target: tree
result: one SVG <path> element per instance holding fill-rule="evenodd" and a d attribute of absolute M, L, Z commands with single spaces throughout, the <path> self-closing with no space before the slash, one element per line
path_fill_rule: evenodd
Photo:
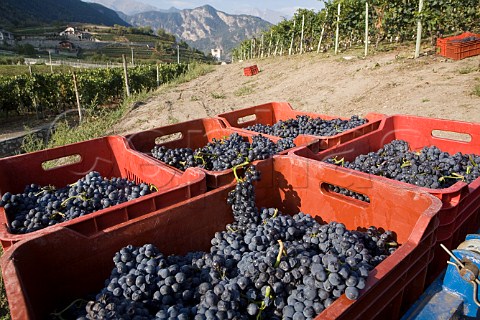
<path fill-rule="evenodd" d="M 18 53 L 23 55 L 32 56 L 36 54 L 36 51 L 33 45 L 29 44 L 25 44 L 23 45 L 19 45 L 17 51 L 18 49 Z"/>

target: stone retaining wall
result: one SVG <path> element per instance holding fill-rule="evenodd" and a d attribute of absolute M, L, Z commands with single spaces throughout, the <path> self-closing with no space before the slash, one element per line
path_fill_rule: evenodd
<path fill-rule="evenodd" d="M 0 158 L 14 155 L 24 153 L 24 150 L 22 150 L 22 144 L 24 139 L 28 134 L 9 139 L 0 141 Z M 35 131 L 33 133 L 36 137 L 44 140 L 45 142 L 51 134 L 51 127 L 49 126 Z"/>

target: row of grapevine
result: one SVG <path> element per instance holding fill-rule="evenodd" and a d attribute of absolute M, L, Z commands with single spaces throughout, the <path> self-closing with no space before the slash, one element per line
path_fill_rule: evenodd
<path fill-rule="evenodd" d="M 417 20 L 421 19 L 423 23 L 423 37 L 429 37 L 433 42 L 438 36 L 448 35 L 465 31 L 480 31 L 480 0 L 425 0 L 421 13 L 419 13 L 419 0 L 326 0 L 324 8 L 317 12 L 313 10 L 299 9 L 291 20 L 284 20 L 254 38 L 243 41 L 232 53 L 234 60 L 250 58 L 301 53 L 311 51 L 325 51 L 334 46 L 338 17 L 339 40 L 340 46 L 345 48 L 354 45 L 364 43 L 365 36 L 366 2 L 369 6 L 368 14 L 369 24 L 368 41 L 377 46 L 382 42 L 400 42 L 414 39 L 416 35 Z M 337 14 L 339 3 L 341 8 L 340 15 Z"/>
<path fill-rule="evenodd" d="M 34 112 L 41 113 L 57 114 L 75 106 L 76 102 L 72 73 L 35 74 L 30 75 L 23 75 L 11 77 L 0 77 L 0 113 L 7 114 L 14 112 L 25 114 Z M 95 69 L 76 72 L 76 80 L 81 103 L 83 107 L 102 105 L 116 101 L 125 95 L 123 70 L 119 68 L 112 68 L 108 69 Z M 153 90 L 158 87 L 156 66 L 138 66 L 128 69 L 130 91 L 134 93 Z M 184 64 L 167 64 L 159 66 L 159 83 L 165 83 L 186 72 L 188 66 Z"/>

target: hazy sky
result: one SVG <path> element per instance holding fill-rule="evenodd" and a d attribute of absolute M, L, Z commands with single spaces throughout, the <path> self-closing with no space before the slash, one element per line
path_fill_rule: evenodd
<path fill-rule="evenodd" d="M 263 10 L 267 9 L 276 11 L 289 16 L 292 16 L 295 11 L 299 8 L 303 8 L 319 10 L 323 7 L 323 2 L 316 0 L 299 0 L 295 1 L 279 0 L 253 0 L 231 1 L 209 0 L 176 0 L 172 1 L 160 0 L 139 0 L 141 1 L 155 6 L 161 9 L 167 9 L 173 6 L 179 9 L 189 9 L 201 6 L 207 4 L 209 4 L 219 10 L 229 13 L 250 13 L 254 9 L 259 9 Z"/>

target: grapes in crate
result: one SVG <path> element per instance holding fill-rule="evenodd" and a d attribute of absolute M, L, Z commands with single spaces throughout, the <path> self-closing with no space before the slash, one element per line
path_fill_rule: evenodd
<path fill-rule="evenodd" d="M 459 181 L 470 183 L 480 177 L 480 156 L 472 154 L 463 154 L 459 152 L 452 155 L 439 149 L 435 146 L 427 146 L 418 151 L 410 151 L 408 142 L 401 140 L 394 140 L 375 152 L 371 152 L 367 154 L 358 156 L 351 161 L 347 161 L 333 157 L 326 160 L 326 162 L 363 172 L 380 176 L 423 187 L 435 189 L 447 188 Z"/>
<path fill-rule="evenodd" d="M 4 208 L 10 223 L 10 232 L 17 234 L 22 234 L 31 232 L 101 210 L 151 193 L 151 186 L 144 183 L 138 184 L 123 178 L 115 178 L 108 179 L 102 176 L 97 172 L 92 171 L 74 183 L 58 189 L 53 186 L 42 186 L 34 184 L 26 186 L 23 193 L 18 194 L 4 193 L 0 201 L 0 207 Z"/>
<path fill-rule="evenodd" d="M 339 118 L 330 120 L 326 120 L 319 118 L 313 118 L 306 115 L 298 116 L 295 119 L 281 120 L 272 125 L 255 124 L 244 128 L 247 130 L 253 131 L 265 134 L 272 135 L 284 138 L 294 138 L 301 134 L 319 136 L 334 136 L 346 131 L 365 124 L 368 120 L 359 117 L 355 115 L 348 120 L 343 120 Z"/>
<path fill-rule="evenodd" d="M 191 252 L 183 256 L 165 256 L 151 243 L 141 247 L 127 246 L 116 253 L 113 259 L 115 265 L 105 286 L 94 300 L 88 302 L 80 319 L 290 319 L 312 319 L 344 294 L 351 300 L 356 300 L 364 289 L 369 272 L 398 248 L 392 232 L 371 227 L 365 232 L 347 230 L 344 224 L 335 222 L 320 223 L 308 214 L 300 213 L 293 216 L 283 214 L 274 208 L 257 208 L 255 202 L 255 190 L 254 183 L 260 176 L 255 167 L 251 166 L 245 170 L 245 176 L 228 195 L 227 201 L 232 207 L 234 222 L 226 226 L 226 230 L 217 232 L 212 240 L 209 252 Z"/>
<path fill-rule="evenodd" d="M 183 171 L 190 167 L 199 167 L 213 171 L 221 171 L 232 168 L 245 162 L 246 161 L 251 162 L 257 160 L 263 160 L 287 149 L 295 147 L 295 145 L 292 138 L 282 139 L 276 143 L 261 135 L 252 136 L 252 142 L 245 141 L 243 137 L 237 133 L 233 133 L 228 137 L 221 139 L 214 139 L 205 146 L 201 148 L 194 149 L 188 148 L 180 148 L 170 149 L 160 145 L 155 146 L 151 152 L 153 157 L 167 164 Z"/>

